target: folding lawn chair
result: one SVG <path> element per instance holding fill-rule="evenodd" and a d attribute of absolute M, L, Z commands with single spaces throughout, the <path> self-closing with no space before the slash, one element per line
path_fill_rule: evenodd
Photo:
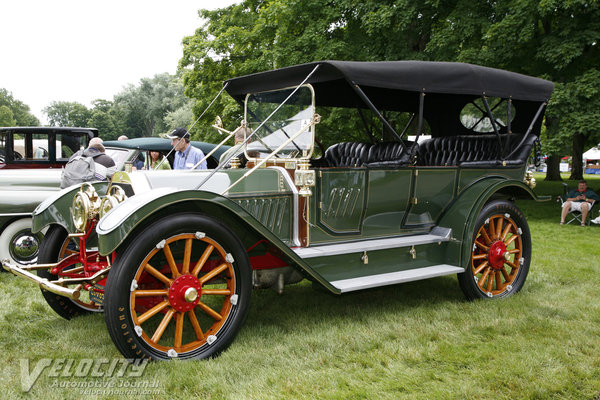
<path fill-rule="evenodd" d="M 577 221 L 581 224 L 583 224 L 581 211 L 574 210 L 570 210 L 568 214 L 567 213 L 567 218 L 571 218 L 567 221 L 565 221 L 565 224 L 569 224 L 573 222 L 573 221 Z M 564 194 L 563 196 L 558 196 L 557 202 L 560 202 L 561 208 L 562 209 L 564 203 L 568 193 L 569 192 L 567 184 L 563 182 Z M 592 211 L 596 202 L 594 201 L 590 203 L 590 207 L 586 219 L 585 224 L 590 226 L 591 215 L 592 217 Z"/>

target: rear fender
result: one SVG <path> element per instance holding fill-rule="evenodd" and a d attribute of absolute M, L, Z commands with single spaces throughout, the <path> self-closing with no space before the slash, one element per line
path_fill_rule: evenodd
<path fill-rule="evenodd" d="M 211 192 L 192 190 L 177 190 L 170 188 L 160 188 L 133 197 L 116 207 L 100 220 L 96 228 L 98 235 L 100 254 L 107 255 L 115 251 L 122 245 L 135 240 L 135 233 L 162 217 L 183 211 L 203 214 L 216 217 L 221 221 L 234 226 L 229 226 L 241 239 L 250 238 L 254 241 L 265 239 L 273 246 L 280 250 L 284 259 L 306 276 L 320 283 L 336 294 L 338 290 L 332 286 L 295 253 L 291 248 L 239 205 L 227 198 Z"/>
<path fill-rule="evenodd" d="M 450 264 L 467 268 L 470 261 L 472 250 L 472 242 L 476 220 L 486 203 L 495 199 L 502 199 L 513 200 L 519 198 L 532 199 L 536 201 L 547 201 L 546 197 L 538 197 L 527 185 L 520 181 L 491 177 L 477 181 L 462 191 L 460 195 L 446 211 L 442 217 L 438 225 L 452 229 L 452 238 L 448 248 L 447 260 Z"/>

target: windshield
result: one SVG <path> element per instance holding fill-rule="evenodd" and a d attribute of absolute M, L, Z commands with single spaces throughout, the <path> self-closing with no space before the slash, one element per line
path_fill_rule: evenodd
<path fill-rule="evenodd" d="M 314 141 L 314 125 L 311 125 L 314 113 L 314 93 L 310 85 L 305 85 L 297 90 L 286 103 L 279 108 L 266 122 L 266 120 L 294 90 L 293 88 L 247 95 L 246 103 L 246 120 L 251 133 L 257 132 L 248 144 L 246 150 L 246 154 L 248 158 L 263 157 L 279 148 L 283 145 L 282 149 L 278 152 L 277 157 L 284 158 L 309 157 L 312 153 Z"/>
<path fill-rule="evenodd" d="M 117 170 L 123 170 L 123 166 L 125 161 L 129 161 L 132 155 L 137 152 L 125 149 L 106 147 L 106 154 L 110 156 L 114 161 L 116 165 Z"/>

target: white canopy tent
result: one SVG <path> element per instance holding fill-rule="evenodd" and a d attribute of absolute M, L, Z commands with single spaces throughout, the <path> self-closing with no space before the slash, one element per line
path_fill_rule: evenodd
<path fill-rule="evenodd" d="M 594 147 L 583 153 L 582 157 L 584 165 L 584 173 L 589 174 L 600 174 L 600 150 L 598 147 Z"/>
<path fill-rule="evenodd" d="M 588 161 L 589 160 L 591 161 L 596 160 L 600 160 L 600 149 L 596 147 L 594 147 L 590 149 L 583 153 L 583 158 L 584 162 Z"/>

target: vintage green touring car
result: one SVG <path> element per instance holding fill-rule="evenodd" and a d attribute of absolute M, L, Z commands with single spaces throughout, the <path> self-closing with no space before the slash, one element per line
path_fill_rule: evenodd
<path fill-rule="evenodd" d="M 3 267 L 40 285 L 47 303 L 65 319 L 85 312 L 104 311 L 107 328 L 118 350 L 127 358 L 192 359 L 215 356 L 231 343 L 246 318 L 253 288 L 272 288 L 282 292 L 284 285 L 306 279 L 335 294 L 454 274 L 467 299 L 496 299 L 514 294 L 523 287 L 530 265 L 532 244 L 526 218 L 513 202 L 517 197 L 539 200 L 530 188 L 536 183 L 526 172 L 527 159 L 537 147 L 544 110 L 554 88 L 551 82 L 506 71 L 461 63 L 407 61 L 385 62 L 351 62 L 331 61 L 305 64 L 236 78 L 225 82 L 223 89 L 244 106 L 244 119 L 238 129 L 245 134 L 245 142 L 227 152 L 216 169 L 199 171 L 117 172 L 110 183 L 94 183 L 66 189 L 43 202 L 34 212 L 34 230 L 49 229 L 40 249 L 39 264 L 21 268 L 6 261 Z M 329 133 L 350 138 L 317 152 L 314 146 Z M 220 131 L 235 134 L 215 124 Z"/>

